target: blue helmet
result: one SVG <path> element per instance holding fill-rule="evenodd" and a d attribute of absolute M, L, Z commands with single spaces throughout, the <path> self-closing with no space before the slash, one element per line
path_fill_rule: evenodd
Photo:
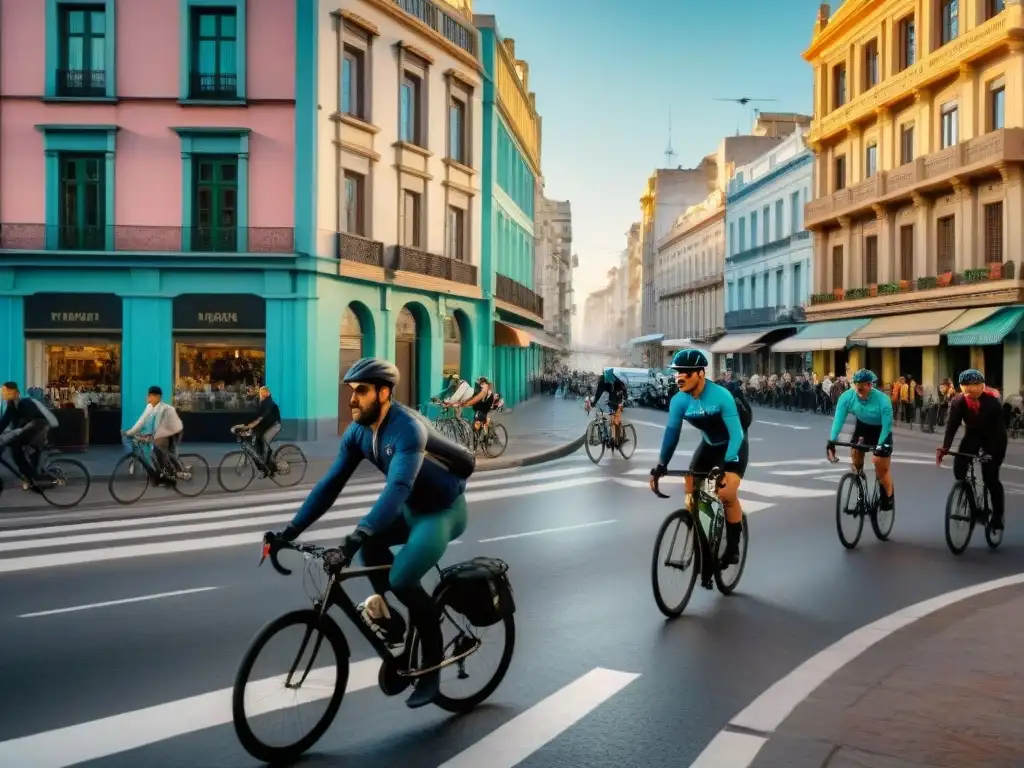
<path fill-rule="evenodd" d="M 959 385 L 984 384 L 985 382 L 985 378 L 982 372 L 976 369 L 969 369 L 962 372 L 959 377 Z"/>
<path fill-rule="evenodd" d="M 851 380 L 856 384 L 867 383 L 873 384 L 877 381 L 877 377 L 870 369 L 862 368 L 855 372 Z"/>
<path fill-rule="evenodd" d="M 603 373 L 603 377 L 605 382 L 610 384 L 614 381 L 615 377 L 613 368 L 609 367 L 604 369 Z"/>
<path fill-rule="evenodd" d="M 707 353 L 700 349 L 696 348 L 688 348 L 677 351 L 673 357 L 670 367 L 675 370 L 680 371 L 695 371 L 705 369 L 711 364 Z"/>

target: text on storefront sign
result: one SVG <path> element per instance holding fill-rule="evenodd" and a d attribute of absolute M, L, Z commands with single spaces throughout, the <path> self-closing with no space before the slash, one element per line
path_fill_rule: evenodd
<path fill-rule="evenodd" d="M 100 313 L 88 312 L 51 312 L 50 315 L 51 322 L 58 323 L 97 323 L 101 322 Z"/>
<path fill-rule="evenodd" d="M 227 323 L 238 324 L 238 314 L 235 312 L 199 312 L 197 316 L 199 322 L 204 323 Z"/>

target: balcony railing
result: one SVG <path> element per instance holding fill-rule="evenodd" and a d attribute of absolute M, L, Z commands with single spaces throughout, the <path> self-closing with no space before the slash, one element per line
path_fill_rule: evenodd
<path fill-rule="evenodd" d="M 496 274 L 496 298 L 539 316 L 543 317 L 544 311 L 543 298 L 525 286 L 504 275 Z"/>
<path fill-rule="evenodd" d="M 809 239 L 810 233 L 806 230 L 801 230 L 785 237 L 771 241 L 765 244 L 753 247 L 727 257 L 726 260 L 731 261 L 743 261 L 774 253 L 784 249 L 803 240 Z"/>
<path fill-rule="evenodd" d="M 259 253 L 285 254 L 294 252 L 294 230 L 290 228 L 221 228 L 150 226 L 105 226 L 87 227 L 10 223 L 0 223 L 0 251 L 174 252 Z"/>
<path fill-rule="evenodd" d="M 958 273 L 949 272 L 936 276 L 922 276 L 913 281 L 904 280 L 881 284 L 874 284 L 864 287 L 836 290 L 812 295 L 809 303 L 813 306 L 832 305 L 838 303 L 882 296 L 895 296 L 903 294 L 924 292 L 956 286 L 979 285 L 1015 278 L 1016 266 L 1014 262 L 991 264 L 985 267 L 971 269 Z"/>
<path fill-rule="evenodd" d="M 233 100 L 237 98 L 237 75 L 221 73 L 197 73 L 193 72 L 190 76 L 190 98 L 197 100 Z"/>
<path fill-rule="evenodd" d="M 57 94 L 64 97 L 101 97 L 106 95 L 106 72 L 102 70 L 80 70 L 58 69 L 56 78 Z"/>
<path fill-rule="evenodd" d="M 431 0 L 393 0 L 394 4 L 408 14 L 414 17 L 439 34 L 454 45 L 465 51 L 475 58 L 477 57 L 477 34 L 475 28 L 458 20 L 455 16 L 436 3 Z"/>
<path fill-rule="evenodd" d="M 658 295 L 659 300 L 677 297 L 692 292 L 719 285 L 724 284 L 724 273 L 718 272 L 702 278 L 695 279 L 673 288 L 668 289 L 662 293 Z"/>
<path fill-rule="evenodd" d="M 477 266 L 417 249 L 401 246 L 397 246 L 395 250 L 395 269 L 411 272 L 437 278 L 468 285 L 478 285 L 477 278 Z"/>
<path fill-rule="evenodd" d="M 360 263 L 379 267 L 383 266 L 384 243 L 348 233 L 338 232 L 338 250 L 337 257 L 342 260 Z"/>

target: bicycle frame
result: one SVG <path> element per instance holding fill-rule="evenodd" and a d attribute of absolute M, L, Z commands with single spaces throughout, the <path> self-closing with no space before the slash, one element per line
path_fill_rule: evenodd
<path fill-rule="evenodd" d="M 852 468 L 850 473 L 857 477 L 860 488 L 860 496 L 858 512 L 862 514 L 870 514 L 877 506 L 879 501 L 875 487 L 868 488 L 867 480 L 862 461 L 861 466 Z M 863 443 L 841 442 L 834 442 L 835 447 L 847 447 L 859 452 L 864 453 L 877 450 L 878 446 L 867 445 Z M 832 463 L 839 463 L 838 455 Z M 876 485 L 880 482 L 876 479 Z"/>
<path fill-rule="evenodd" d="M 981 462 L 988 462 L 991 458 L 986 455 L 955 452 L 951 452 L 946 455 L 969 459 L 967 474 L 963 480 L 959 480 L 955 482 L 969 484 L 972 492 L 967 496 L 971 509 L 972 517 L 981 522 L 988 522 L 982 518 L 984 510 L 984 495 L 986 487 L 983 481 L 979 483 L 975 470 L 975 464 Z"/>
<path fill-rule="evenodd" d="M 38 472 L 42 473 L 46 468 L 46 461 L 49 457 L 50 449 L 43 448 L 41 449 L 28 446 L 27 451 L 35 451 L 37 455 L 34 457 L 28 456 L 29 460 L 35 462 Z M 20 470 L 14 465 L 7 460 L 7 453 L 11 446 L 5 444 L 0 446 L 0 465 L 7 469 L 15 479 L 20 480 L 22 476 Z M 0 480 L 0 488 L 2 488 L 2 480 Z M 38 485 L 34 481 L 32 485 Z"/>
<path fill-rule="evenodd" d="M 264 461 L 263 457 L 259 455 L 255 448 L 254 442 L 254 438 L 251 432 L 235 432 L 236 438 L 241 446 L 243 453 L 249 457 L 258 469 L 266 474 L 270 468 Z"/>
<path fill-rule="evenodd" d="M 705 490 L 709 481 L 718 487 L 724 475 L 723 471 L 717 467 L 705 473 L 682 470 L 668 470 L 665 476 L 678 477 L 692 477 L 695 482 L 694 490 L 697 496 L 695 510 L 689 510 L 693 516 L 699 542 L 705 555 L 715 554 L 714 566 L 717 570 L 717 555 L 725 522 L 724 508 L 718 496 Z M 707 503 L 714 511 L 709 522 L 712 538 L 706 533 L 700 519 L 700 501 Z M 661 498 L 669 498 L 669 496 L 661 493 L 656 479 L 654 493 Z M 701 481 L 698 485 L 697 480 Z"/>

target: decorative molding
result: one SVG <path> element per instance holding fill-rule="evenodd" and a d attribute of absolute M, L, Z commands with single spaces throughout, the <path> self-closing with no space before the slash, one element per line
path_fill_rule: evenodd
<path fill-rule="evenodd" d="M 423 60 L 426 64 L 431 66 L 435 64 L 435 59 L 424 49 L 414 45 L 407 43 L 403 40 L 398 43 L 405 51 Z"/>
<path fill-rule="evenodd" d="M 1021 183 L 1022 173 L 1020 165 L 1005 163 L 1000 163 L 997 167 L 1004 185 L 1008 187 L 1015 186 Z"/>
<path fill-rule="evenodd" d="M 369 20 L 347 9 L 341 9 L 340 11 L 336 11 L 331 15 L 336 15 L 343 19 L 346 24 L 357 27 L 370 36 L 376 37 L 380 36 L 379 28 Z"/>
<path fill-rule="evenodd" d="M 470 76 L 454 68 L 445 69 L 444 75 L 448 78 L 456 80 L 463 84 L 465 86 L 474 89 L 478 86 L 478 81 L 475 80 Z"/>
<path fill-rule="evenodd" d="M 479 59 L 448 40 L 418 19 L 406 13 L 392 0 L 363 0 L 395 19 L 407 27 L 419 33 L 429 41 L 440 47 L 468 66 L 478 71 L 482 71 L 483 67 Z"/>
<path fill-rule="evenodd" d="M 849 228 L 852 220 L 850 216 L 841 216 L 837 218 L 837 220 L 841 228 Z"/>
<path fill-rule="evenodd" d="M 473 168 L 458 162 L 450 158 L 443 158 L 442 163 L 447 167 L 454 169 L 471 176 L 476 175 L 477 171 Z"/>
<path fill-rule="evenodd" d="M 433 180 L 434 176 L 425 171 L 401 164 L 396 162 L 392 167 L 396 169 L 400 173 L 402 173 L 422 179 L 429 182 Z"/>
<path fill-rule="evenodd" d="M 480 191 L 472 187 L 467 186 L 448 180 L 441 181 L 442 186 L 464 194 L 469 197 L 475 197 L 478 193 Z"/>
<path fill-rule="evenodd" d="M 335 112 L 329 115 L 329 120 L 364 132 L 373 135 L 380 133 L 382 129 L 377 126 L 350 115 L 338 112 Z"/>
<path fill-rule="evenodd" d="M 433 157 L 433 153 L 426 149 L 417 145 L 402 141 L 398 141 L 390 145 L 394 148 L 404 150 L 421 156 L 426 159 Z"/>
<path fill-rule="evenodd" d="M 878 221 L 887 221 L 890 216 L 890 210 L 884 204 L 873 204 L 872 207 Z"/>
<path fill-rule="evenodd" d="M 920 89 L 915 89 L 910 93 L 913 97 L 915 104 L 920 104 L 926 101 L 930 96 L 930 91 L 926 88 L 918 88 Z"/>
<path fill-rule="evenodd" d="M 342 140 L 334 140 L 333 143 L 346 153 L 363 157 L 375 162 L 381 161 L 381 155 L 372 149 Z"/>

